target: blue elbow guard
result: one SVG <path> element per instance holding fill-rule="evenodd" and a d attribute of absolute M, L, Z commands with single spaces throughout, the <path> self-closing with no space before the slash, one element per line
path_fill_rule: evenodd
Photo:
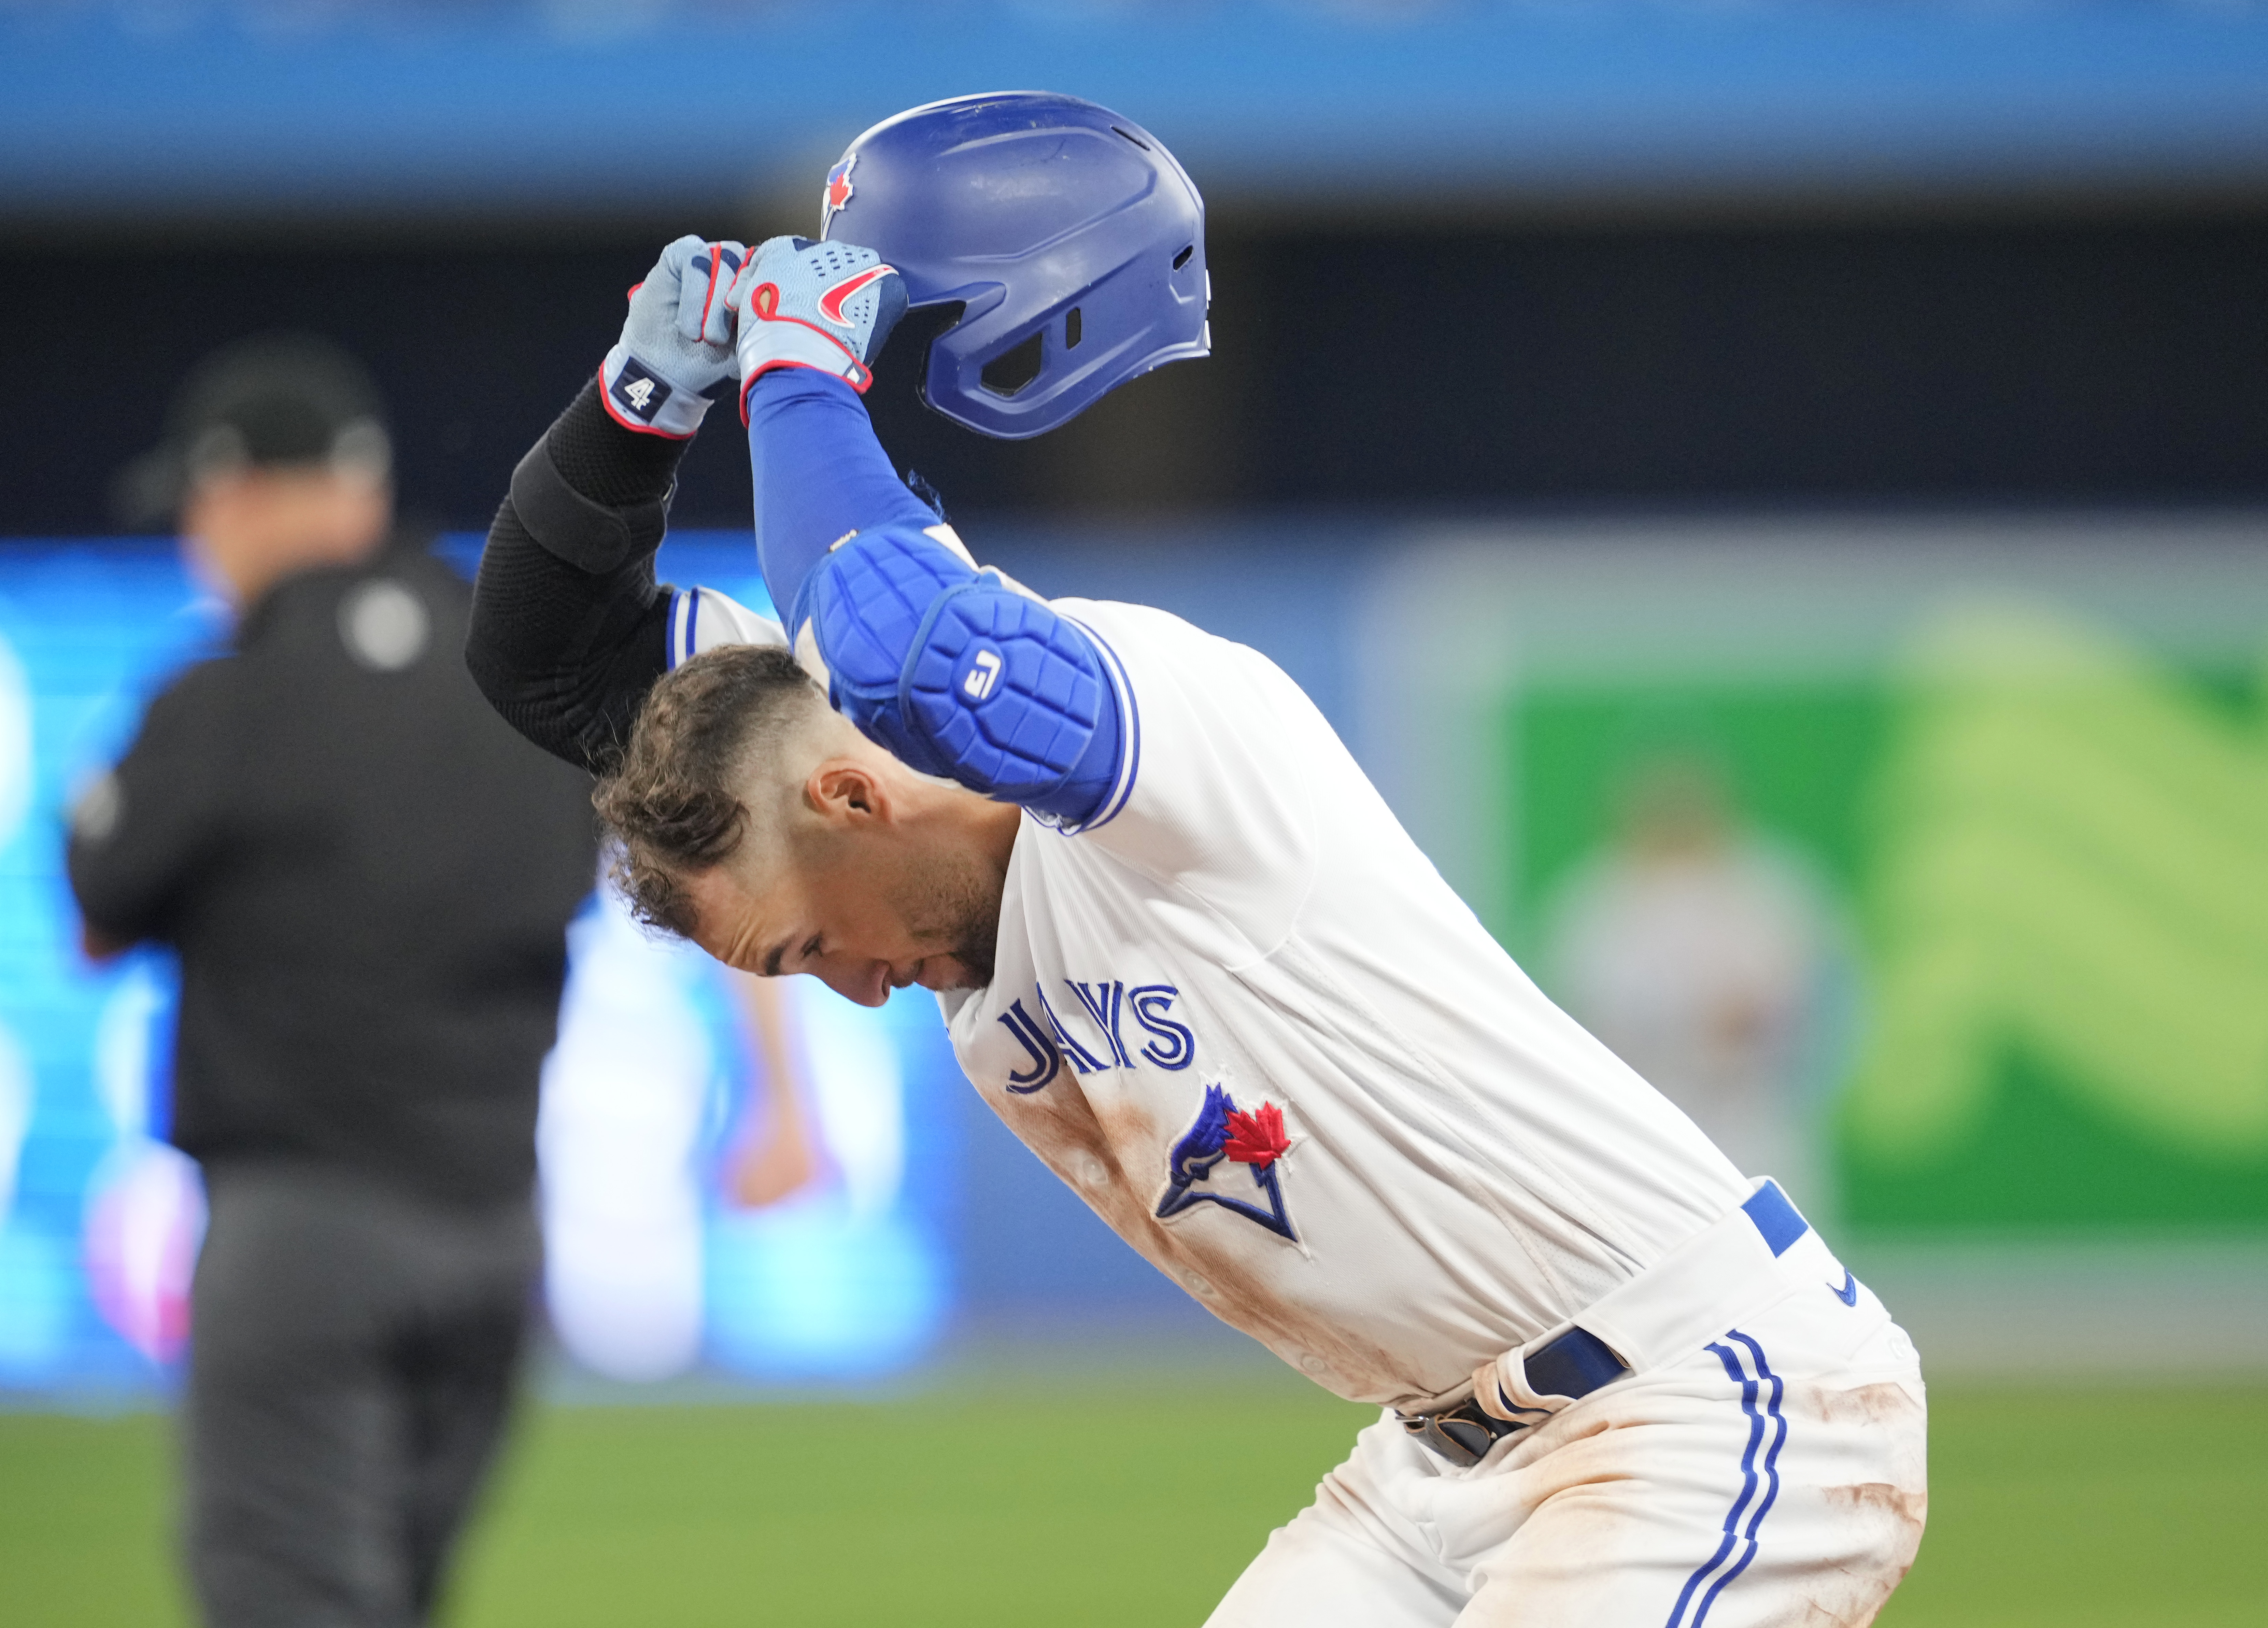
<path fill-rule="evenodd" d="M 1118 704 L 1095 646 L 1083 630 L 1044 604 L 1005 586 L 997 573 L 973 570 L 954 553 L 912 527 L 890 526 L 860 533 L 828 555 L 807 578 L 793 618 L 796 627 L 811 626 L 830 674 L 832 704 L 861 731 L 913 768 L 1077 824 L 1091 817 L 1110 794 L 1120 770 Z"/>

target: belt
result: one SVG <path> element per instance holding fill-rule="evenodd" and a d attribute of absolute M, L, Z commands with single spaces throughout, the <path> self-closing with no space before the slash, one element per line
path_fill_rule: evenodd
<path fill-rule="evenodd" d="M 1670 1356 L 1683 1340 L 1680 1325 L 1693 1322 L 1694 1306 L 1647 1307 L 1664 1299 L 1656 1284 L 1687 1278 L 1686 1290 L 1725 1287 L 1735 1301 L 1713 1318 L 1703 1308 L 1703 1328 L 1693 1335 L 1695 1348 L 1720 1325 L 1749 1315 L 1762 1296 L 1783 1291 L 1782 1280 L 1758 1278 L 1754 1242 L 1744 1241 L 1734 1216 L 1742 1217 L 1771 1251 L 1767 1269 L 1811 1229 L 1776 1183 L 1767 1178 L 1738 1210 L 1597 1303 L 1576 1324 L 1512 1358 L 1523 1372 L 1528 1389 L 1537 1396 L 1580 1399 L 1635 1371 L 1615 1347 L 1580 1322 L 1596 1322 L 1617 1335 L 1625 1352 L 1642 1353 L 1647 1366 Z M 1482 1407 L 1477 1394 L 1448 1409 L 1399 1416 L 1405 1430 L 1452 1465 L 1464 1469 L 1478 1462 L 1498 1441 L 1550 1418 L 1556 1409 L 1520 1407 L 1501 1396 L 1498 1401 L 1513 1418 L 1501 1418 Z M 1727 1222 L 1734 1256 L 1727 1260 Z"/>

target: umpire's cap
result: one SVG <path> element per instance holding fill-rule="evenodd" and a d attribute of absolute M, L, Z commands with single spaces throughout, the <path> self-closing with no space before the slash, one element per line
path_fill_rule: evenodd
<path fill-rule="evenodd" d="M 114 489 L 114 505 L 124 524 L 149 525 L 171 518 L 199 480 L 255 467 L 324 466 L 382 481 L 391 469 L 391 446 L 379 392 L 361 364 L 334 343 L 312 335 L 276 333 L 239 341 L 208 356 L 188 375 L 173 398 L 160 446 L 122 469 Z"/>

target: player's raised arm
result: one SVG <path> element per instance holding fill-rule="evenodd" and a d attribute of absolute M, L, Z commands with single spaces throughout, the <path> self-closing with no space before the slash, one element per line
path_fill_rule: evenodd
<path fill-rule="evenodd" d="M 763 637 L 761 622 L 706 590 L 677 595 L 654 578 L 653 556 L 663 537 L 679 460 L 711 404 L 703 394 L 735 374 L 729 288 L 747 254 L 740 245 L 686 237 L 670 245 L 632 295 L 622 335 L 590 382 L 518 466 L 483 551 L 466 652 L 469 671 L 497 711 L 524 735 L 565 760 L 598 770 L 617 755 L 646 691 L 680 653 L 726 622 L 741 622 L 740 642 Z"/>
<path fill-rule="evenodd" d="M 759 247 L 734 287 L 739 354 L 755 483 L 757 548 L 768 586 L 805 664 L 823 678 L 833 706 L 907 765 L 1078 827 L 1107 814 L 1125 773 L 1119 690 L 1098 644 L 1076 624 L 994 571 L 977 569 L 952 534 L 897 478 L 859 399 L 872 379 L 871 366 L 906 304 L 901 279 L 871 251 L 852 245 L 779 237 Z"/>

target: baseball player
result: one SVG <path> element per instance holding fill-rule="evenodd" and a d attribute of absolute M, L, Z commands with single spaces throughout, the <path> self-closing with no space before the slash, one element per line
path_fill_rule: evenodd
<path fill-rule="evenodd" d="M 895 477 L 859 400 L 892 323 L 940 285 L 849 240 L 858 187 L 974 151 L 1012 170 L 1031 130 L 1035 169 L 1081 152 L 1147 169 L 1146 200 L 1189 182 L 1151 136 L 1085 103 L 990 98 L 919 109 L 862 137 L 830 180 L 827 238 L 672 247 L 640 290 L 600 377 L 521 468 L 491 544 L 472 659 L 491 695 L 538 737 L 602 745 L 600 803 L 634 909 L 745 971 L 811 974 L 865 1005 L 914 983 L 936 991 L 960 1062 L 989 1105 L 1117 1232 L 1209 1308 L 1336 1394 L 1382 1409 L 1307 1509 L 1276 1533 L 1211 1619 L 1223 1625 L 1867 1623 L 1911 1562 L 1925 1520 L 1924 1392 L 1912 1345 L 1772 1181 L 1743 1176 L 1684 1116 L 1542 996 L 1432 869 L 1305 695 L 1264 658 L 1149 608 L 1036 595 L 975 563 L 953 530 Z M 1082 235 L 1126 260 L 1072 291 L 1083 311 L 1075 346 L 1055 299 L 1033 373 L 991 372 L 983 348 L 930 360 L 930 401 L 973 423 L 1035 390 L 1025 433 L 1080 389 L 1079 348 L 1147 365 L 1174 342 L 1124 290 L 1128 266 L 1167 286 L 1194 255 L 1116 217 L 1129 192 L 1113 182 L 1086 219 L 1065 208 L 1020 246 L 1044 258 Z M 702 589 L 679 594 L 652 580 L 667 456 L 637 446 L 691 433 L 705 389 L 737 374 L 755 477 L 757 550 L 784 630 Z M 608 526 L 591 470 L 644 459 L 646 519 Z M 648 379 L 681 416 L 649 420 L 625 394 Z M 993 195 L 1027 196 L 1049 178 L 1016 171 Z"/>

